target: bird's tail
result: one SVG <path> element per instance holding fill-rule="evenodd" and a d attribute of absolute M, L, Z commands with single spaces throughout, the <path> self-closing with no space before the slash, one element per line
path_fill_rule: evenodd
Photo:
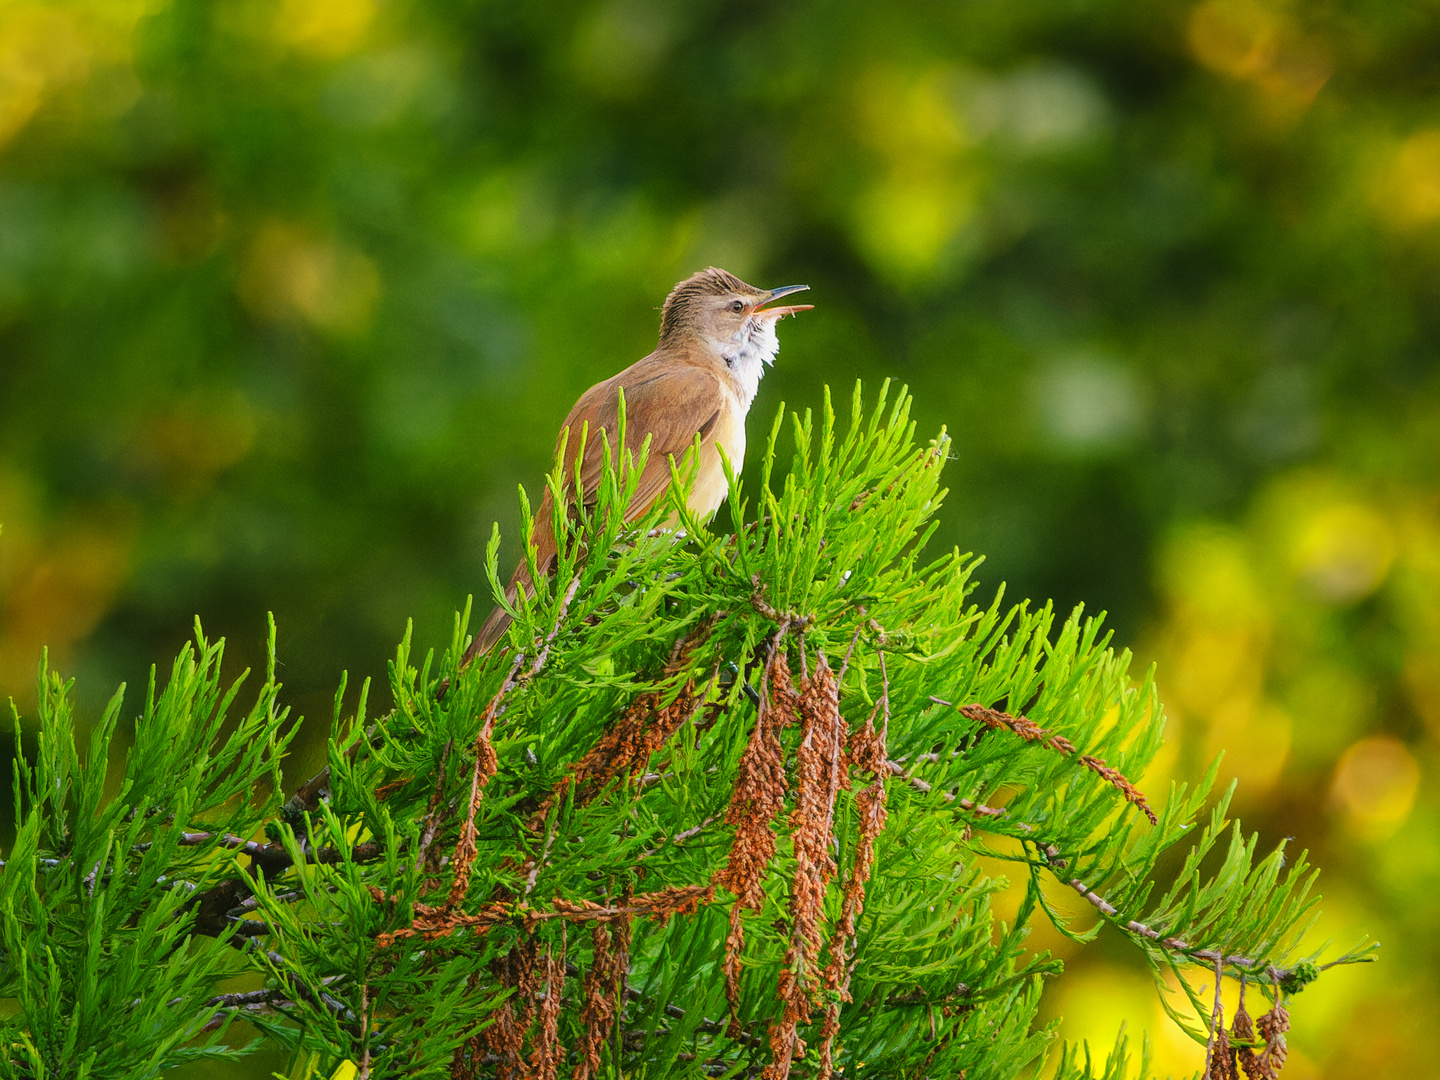
<path fill-rule="evenodd" d="M 474 639 L 464 655 L 460 666 L 462 670 L 477 657 L 488 653 L 505 634 L 513 620 L 504 606 L 497 604 L 479 628 Z M 515 570 L 506 589 L 506 600 L 509 605 L 514 605 L 522 588 L 528 597 L 534 594 L 534 589 L 528 570 L 526 561 L 522 559 Z M 553 555 L 551 551 L 541 550 L 539 564 L 543 573 L 548 574 Z"/>
<path fill-rule="evenodd" d="M 476 657 L 488 653 L 505 634 L 513 620 L 503 606 L 497 604 L 478 630 L 474 639 L 465 654 L 461 664 L 462 669 L 473 661 Z M 507 592 L 507 599 L 513 603 L 516 597 L 516 587 L 512 586 Z"/>
<path fill-rule="evenodd" d="M 488 653 L 505 634 L 513 620 L 504 607 L 497 604 L 477 631 L 475 638 L 465 653 L 460 666 L 461 671 L 477 657 Z M 550 522 L 551 495 L 547 489 L 535 518 L 537 524 L 533 531 L 531 541 L 536 546 L 536 564 L 541 575 L 550 575 L 555 557 L 555 540 L 550 530 L 539 527 L 538 522 Z M 522 557 L 511 577 L 506 590 L 506 601 L 511 607 L 515 604 L 520 590 L 524 589 L 527 596 L 533 595 L 534 589 L 526 559 Z"/>

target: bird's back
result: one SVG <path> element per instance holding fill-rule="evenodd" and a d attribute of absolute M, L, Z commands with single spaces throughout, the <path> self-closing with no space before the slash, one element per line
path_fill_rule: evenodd
<path fill-rule="evenodd" d="M 672 479 L 670 458 L 682 463 L 699 436 L 701 453 L 686 505 L 699 517 L 708 518 L 722 503 L 728 491 L 720 450 L 738 467 L 745 450 L 744 416 L 733 388 L 709 368 L 683 352 L 658 349 L 620 373 L 591 387 L 579 398 L 564 422 L 556 447 L 557 456 L 564 452 L 564 495 L 571 500 L 578 441 L 584 432 L 586 443 L 581 461 L 579 506 L 593 507 L 602 473 L 607 441 L 612 455 L 616 454 L 620 395 L 623 390 L 626 404 L 625 449 L 638 458 L 647 437 L 650 441 L 646 462 L 624 516 L 628 523 L 641 517 L 667 492 Z M 536 510 L 530 542 L 536 549 L 536 569 L 542 575 L 550 574 L 557 552 L 553 521 L 554 504 L 548 485 Z M 481 627 L 466 658 L 489 650 L 504 632 L 511 619 L 499 605 Z M 522 557 L 510 580 L 506 595 L 513 602 L 520 588 L 533 591 L 528 565 Z"/>

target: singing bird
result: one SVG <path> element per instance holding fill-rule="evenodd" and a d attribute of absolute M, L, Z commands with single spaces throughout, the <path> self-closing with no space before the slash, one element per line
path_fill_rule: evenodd
<path fill-rule="evenodd" d="M 782 297 L 810 288 L 806 284 L 767 289 L 753 287 L 726 271 L 711 267 L 678 283 L 663 303 L 658 347 L 642 359 L 585 392 L 566 417 L 557 442 L 557 456 L 569 430 L 565 495 L 569 499 L 576 440 L 588 422 L 588 437 L 580 467 L 578 503 L 593 506 L 603 458 L 602 430 L 613 444 L 617 427 L 619 394 L 623 389 L 626 409 L 625 447 L 637 454 L 647 435 L 651 440 L 647 460 L 625 514 L 628 523 L 643 515 L 671 484 L 671 458 L 680 463 L 700 436 L 698 469 L 689 492 L 687 507 L 702 520 L 715 512 L 728 493 L 720 450 L 738 470 L 746 448 L 745 421 L 766 364 L 772 364 L 778 350 L 777 321 L 814 305 L 764 306 Z M 537 569 L 551 574 L 556 556 L 551 497 L 548 487 L 535 516 L 531 542 L 537 550 Z M 464 663 L 491 649 L 512 621 L 503 607 L 497 606 L 480 628 L 464 659 Z M 524 558 L 511 577 L 506 597 L 513 603 L 520 588 L 534 592 Z"/>

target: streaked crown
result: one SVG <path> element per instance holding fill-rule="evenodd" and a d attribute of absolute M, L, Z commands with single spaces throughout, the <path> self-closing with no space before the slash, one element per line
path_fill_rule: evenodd
<path fill-rule="evenodd" d="M 763 301 L 769 294 L 769 290 L 760 289 L 746 283 L 734 275 L 722 269 L 711 267 L 692 275 L 676 285 L 666 299 L 662 309 L 660 337 L 662 341 L 699 329 L 710 302 L 717 298 L 733 296 L 750 305 Z"/>

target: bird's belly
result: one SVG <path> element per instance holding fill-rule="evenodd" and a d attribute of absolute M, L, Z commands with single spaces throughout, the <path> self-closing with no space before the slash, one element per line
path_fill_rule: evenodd
<path fill-rule="evenodd" d="M 689 493 L 688 506 L 697 517 L 704 519 L 712 516 L 728 495 L 729 487 L 722 461 L 721 448 L 730 463 L 732 470 L 738 473 L 742 467 L 745 449 L 744 415 L 737 408 L 723 409 L 714 431 L 713 441 L 702 444 L 699 471 Z"/>

